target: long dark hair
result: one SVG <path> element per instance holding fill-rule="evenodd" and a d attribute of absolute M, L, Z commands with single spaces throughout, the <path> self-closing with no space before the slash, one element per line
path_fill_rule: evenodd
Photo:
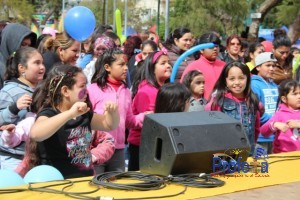
<path fill-rule="evenodd" d="M 287 79 L 283 81 L 282 81 L 278 87 L 278 92 L 279 94 L 278 93 L 277 109 L 280 103 L 284 103 L 281 101 L 281 97 L 287 97 L 288 93 L 292 90 L 295 91 L 299 86 L 300 88 L 300 83 L 293 79 Z"/>
<path fill-rule="evenodd" d="M 224 98 L 224 94 L 228 92 L 228 90 L 226 84 L 226 79 L 228 76 L 229 70 L 234 67 L 238 67 L 247 78 L 247 81 L 246 86 L 244 92 L 244 96 L 245 96 L 248 109 L 254 113 L 255 114 L 259 109 L 259 102 L 255 94 L 252 92 L 251 87 L 251 77 L 249 68 L 243 63 L 234 61 L 230 63 L 226 64 L 221 73 L 214 87 L 213 91 L 214 96 L 212 104 L 212 108 L 216 107 L 218 105 L 222 107 Z"/>
<path fill-rule="evenodd" d="M 144 80 L 146 80 L 153 86 L 157 88 L 159 88 L 160 87 L 156 79 L 155 72 L 154 74 L 155 69 L 155 65 L 156 65 L 159 59 L 158 57 L 153 64 L 153 60 L 152 62 L 154 55 L 159 51 L 156 51 L 147 56 L 141 67 L 138 68 L 137 73 L 133 81 L 132 86 L 132 97 L 133 99 L 136 94 L 137 93 L 139 84 Z M 165 81 L 169 83 L 169 79 Z"/>
<path fill-rule="evenodd" d="M 176 44 L 175 43 L 174 40 L 177 39 L 178 39 L 182 38 L 184 34 L 189 33 L 191 33 L 190 29 L 183 27 L 175 29 L 172 33 L 170 33 L 167 39 L 163 44 L 163 46 L 169 50 L 173 47 L 171 46 Z"/>
<path fill-rule="evenodd" d="M 248 47 L 245 53 L 244 57 L 244 61 L 247 62 L 251 62 L 251 58 L 250 56 L 251 52 L 253 54 L 259 47 L 263 47 L 263 46 L 260 42 L 254 41 L 255 42 L 251 42 Z"/>
<path fill-rule="evenodd" d="M 25 47 L 18 49 L 16 52 L 11 55 L 7 61 L 7 66 L 6 71 L 4 76 L 4 80 L 10 80 L 14 78 L 19 78 L 21 75 L 19 71 L 18 66 L 20 64 L 27 68 L 27 63 L 30 58 L 32 54 L 36 53 L 40 53 L 35 48 L 31 47 Z"/>
<path fill-rule="evenodd" d="M 183 112 L 185 109 L 186 103 L 189 99 L 191 97 L 191 93 L 189 89 L 184 85 L 179 83 L 167 83 L 163 85 L 162 85 L 159 90 L 156 99 L 155 107 L 154 112 L 157 113 L 162 113 L 179 112 Z"/>
<path fill-rule="evenodd" d="M 109 49 L 105 50 L 103 54 L 96 60 L 95 67 L 95 72 L 91 80 L 91 83 L 97 83 L 98 86 L 102 89 L 104 89 L 106 86 L 107 88 L 107 82 L 108 74 L 109 74 L 104 67 L 106 64 L 110 66 L 114 62 L 117 60 L 116 55 L 124 54 L 125 53 L 121 50 L 117 48 L 112 48 L 114 49 Z M 124 81 L 123 83 L 126 85 L 126 84 Z"/>
<path fill-rule="evenodd" d="M 76 81 L 75 77 L 78 73 L 82 73 L 82 72 L 81 68 L 68 64 L 63 64 L 59 63 L 59 64 L 54 65 L 50 72 L 48 73 L 47 77 L 43 82 L 43 88 L 39 93 L 39 97 L 37 103 L 40 107 L 40 111 L 44 108 L 51 107 L 55 110 L 59 104 L 63 102 L 63 97 L 61 93 L 61 89 L 63 86 L 67 86 L 71 90 L 76 83 Z M 88 97 L 86 102 L 90 108 L 92 108 L 90 104 Z"/>
<path fill-rule="evenodd" d="M 291 47 L 292 45 L 291 41 L 288 37 L 286 31 L 282 29 L 275 29 L 273 33 L 274 37 L 274 39 L 272 43 L 274 48 L 275 49 L 276 49 L 282 46 Z"/>

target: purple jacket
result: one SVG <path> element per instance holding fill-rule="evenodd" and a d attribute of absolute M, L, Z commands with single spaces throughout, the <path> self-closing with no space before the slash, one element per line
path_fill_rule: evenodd
<path fill-rule="evenodd" d="M 272 133 L 276 132 L 275 138 L 273 144 L 273 153 L 287 152 L 300 150 L 300 128 L 289 129 L 284 133 L 279 130 L 276 130 L 273 126 L 274 122 L 281 122 L 285 123 L 289 120 L 300 120 L 300 110 L 292 110 L 289 108 L 284 104 L 280 104 L 279 106 L 279 110 L 276 112 L 274 114 L 260 129 L 261 134 L 266 137 L 267 137 L 273 134 Z"/>
<path fill-rule="evenodd" d="M 121 149 L 125 148 L 125 128 L 141 128 L 143 123 L 144 117 L 144 113 L 139 113 L 138 115 L 134 115 L 132 111 L 131 93 L 129 89 L 122 84 L 116 92 L 112 86 L 108 84 L 108 87 L 102 90 L 95 82 L 87 87 L 89 93 L 89 97 L 93 107 L 94 112 L 100 114 L 104 114 L 104 108 L 105 102 L 110 101 L 118 103 L 120 118 L 120 122 L 118 128 L 114 130 L 109 132 L 113 136 L 115 140 L 115 149 Z"/>

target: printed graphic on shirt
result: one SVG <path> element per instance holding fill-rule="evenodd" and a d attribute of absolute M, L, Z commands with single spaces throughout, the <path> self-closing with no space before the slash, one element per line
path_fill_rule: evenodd
<path fill-rule="evenodd" d="M 92 139 L 92 134 L 88 127 L 78 127 L 76 128 L 71 130 L 71 132 L 68 138 L 67 145 L 67 147 L 68 157 L 72 159 L 71 164 L 79 165 L 83 166 L 87 168 L 90 167 L 92 160 L 90 150 L 90 143 Z"/>
<path fill-rule="evenodd" d="M 275 112 L 276 108 L 277 101 L 278 95 L 278 89 L 263 89 L 265 104 L 265 113 L 269 114 L 273 114 Z"/>
<path fill-rule="evenodd" d="M 300 139 L 299 136 L 300 138 L 300 132 L 299 134 L 300 130 L 298 128 L 294 128 L 293 131 L 293 136 L 291 136 L 291 140 L 292 138 L 295 142 L 296 141 Z"/>

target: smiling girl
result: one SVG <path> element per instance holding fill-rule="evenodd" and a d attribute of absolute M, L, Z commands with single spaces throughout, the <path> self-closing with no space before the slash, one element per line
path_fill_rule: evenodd
<path fill-rule="evenodd" d="M 25 47 L 19 49 L 12 55 L 8 61 L 7 65 L 7 69 L 5 75 L 5 79 L 4 86 L 0 92 L 0 126 L 10 124 L 16 124 L 20 121 L 24 119 L 27 113 L 30 109 L 30 106 L 32 102 L 32 94 L 37 85 L 43 78 L 45 72 L 45 68 L 43 64 L 43 59 L 40 53 L 35 49 L 31 47 Z M 14 148 L 8 148 L 4 147 L 4 144 L 0 140 L 0 153 L 1 159 L 6 158 L 5 162 L 1 163 L 3 169 L 7 167 L 8 168 L 12 169 L 16 168 L 21 161 L 22 157 L 24 154 L 24 142 L 18 145 Z"/>
<path fill-rule="evenodd" d="M 212 96 L 208 104 L 206 105 L 205 110 L 210 111 L 220 111 L 241 122 L 243 126 L 251 146 L 251 153 L 253 153 L 255 145 L 259 132 L 260 123 L 259 104 L 258 100 L 253 92 L 252 92 L 250 83 L 251 81 L 249 68 L 245 64 L 238 62 L 234 62 L 226 65 L 223 70 L 218 80 L 215 85 Z"/>

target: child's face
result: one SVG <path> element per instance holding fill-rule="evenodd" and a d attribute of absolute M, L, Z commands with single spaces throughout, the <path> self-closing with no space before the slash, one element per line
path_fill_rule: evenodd
<path fill-rule="evenodd" d="M 36 85 L 39 81 L 43 80 L 44 75 L 45 71 L 45 67 L 43 63 L 43 59 L 41 55 L 41 54 L 36 51 L 31 54 L 30 57 L 27 62 L 27 68 L 23 67 L 23 70 L 21 70 L 21 73 L 25 73 L 25 79 L 31 83 L 31 84 Z"/>
<path fill-rule="evenodd" d="M 241 69 L 237 67 L 233 67 L 228 71 L 228 75 L 226 79 L 226 85 L 228 89 L 233 95 L 233 96 L 242 98 L 243 96 L 244 98 L 244 91 L 246 87 L 247 81 L 247 76 L 244 74 L 243 73 Z"/>
<path fill-rule="evenodd" d="M 115 55 L 116 59 L 111 65 L 106 64 L 105 66 L 104 66 L 109 75 L 108 76 L 112 79 L 118 81 L 122 81 L 126 79 L 127 75 L 128 68 L 127 65 L 127 59 L 125 54 L 117 54 Z"/>
<path fill-rule="evenodd" d="M 143 59 L 144 61 L 149 54 L 154 52 L 154 51 L 150 45 L 145 45 L 143 49 L 142 50 L 142 55 L 141 53 L 142 57 L 142 61 Z"/>
<path fill-rule="evenodd" d="M 257 55 L 259 55 L 261 53 L 265 52 L 264 47 L 262 46 L 258 46 L 260 47 L 257 47 L 255 51 L 252 53 L 250 53 L 250 57 L 252 61 L 253 60 L 254 61 Z"/>
<path fill-rule="evenodd" d="M 98 57 L 103 54 L 103 53 L 107 48 L 106 49 L 105 45 L 101 44 L 99 44 L 95 46 L 94 51 L 94 57 Z"/>
<path fill-rule="evenodd" d="M 300 109 L 300 87 L 297 87 L 295 91 L 294 92 L 294 88 L 291 89 L 289 93 L 288 93 L 286 97 L 281 97 L 281 100 L 291 109 L 295 110 Z"/>
<path fill-rule="evenodd" d="M 70 100 L 72 103 L 73 104 L 76 102 L 85 102 L 87 98 L 87 90 L 86 88 L 87 80 L 84 74 L 83 73 L 79 73 L 75 76 L 76 82 L 70 91 Z"/>
<path fill-rule="evenodd" d="M 196 98 L 197 99 L 201 97 L 202 95 L 203 97 L 204 91 L 204 86 L 205 82 L 204 77 L 202 74 L 195 76 L 194 79 L 192 81 L 190 85 L 191 93 L 192 91 L 192 96 Z"/>
<path fill-rule="evenodd" d="M 155 63 L 155 68 L 154 72 L 156 77 L 157 82 L 162 85 L 171 75 L 172 69 L 169 58 L 167 55 L 161 55 L 158 60 L 156 64 Z"/>
<path fill-rule="evenodd" d="M 257 67 L 256 68 L 258 72 L 258 75 L 262 77 L 263 79 L 268 80 L 273 76 L 275 69 L 276 65 L 275 67 L 275 62 L 271 61 L 267 62 L 266 62 L 261 65 Z"/>

